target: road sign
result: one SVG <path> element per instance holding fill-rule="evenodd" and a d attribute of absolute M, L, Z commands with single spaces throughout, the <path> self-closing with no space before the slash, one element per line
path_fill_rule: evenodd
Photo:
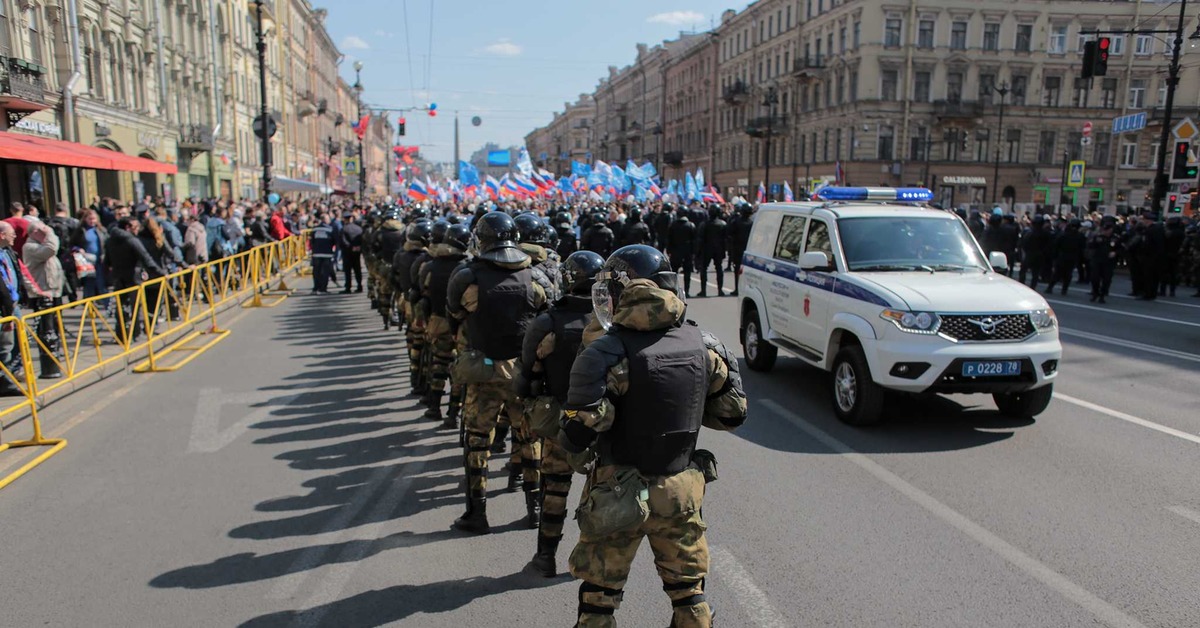
<path fill-rule="evenodd" d="M 359 162 L 359 157 L 348 157 L 343 160 L 343 174 L 348 175 L 356 175 L 360 173 Z"/>
<path fill-rule="evenodd" d="M 1093 130 L 1093 126 L 1092 122 L 1087 121 L 1083 124 L 1082 131 L 1082 135 L 1089 138 Z"/>
<path fill-rule="evenodd" d="M 1115 134 L 1140 130 L 1146 127 L 1147 115 L 1145 111 L 1118 117 L 1113 119 L 1113 127 L 1112 132 Z"/>
<path fill-rule="evenodd" d="M 1067 186 L 1078 188 L 1083 186 L 1085 181 L 1085 161 L 1069 161 Z"/>
<path fill-rule="evenodd" d="M 1185 118 L 1175 125 L 1172 131 L 1175 138 L 1183 140 L 1189 140 L 1195 136 L 1200 130 L 1189 118 Z"/>
<path fill-rule="evenodd" d="M 264 119 L 261 114 L 253 119 L 253 131 L 255 135 L 261 139 L 268 139 L 274 136 L 277 131 L 277 125 L 274 119 L 270 116 L 266 117 L 265 130 L 264 127 Z"/>
<path fill-rule="evenodd" d="M 1081 146 L 1089 146 L 1094 142 L 1090 136 L 1085 136 L 1080 139 Z"/>

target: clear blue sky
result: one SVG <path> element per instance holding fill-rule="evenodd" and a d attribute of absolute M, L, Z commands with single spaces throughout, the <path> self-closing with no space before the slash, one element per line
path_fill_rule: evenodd
<path fill-rule="evenodd" d="M 316 1 L 313 6 L 328 8 L 327 29 L 345 57 L 340 70 L 350 83 L 354 82 L 353 60 L 363 61 L 364 100 L 371 105 L 393 107 L 419 106 L 432 101 L 438 104 L 439 117 L 431 118 L 422 112 L 407 114 L 407 136 L 400 140 L 404 145 L 421 144 L 422 153 L 434 161 L 451 161 L 453 154 L 453 112 L 461 111 L 461 148 L 464 159 L 489 140 L 505 146 L 522 143 L 525 133 L 551 120 L 552 114 L 581 93 L 591 93 L 609 65 L 626 66 L 634 60 L 637 42 L 653 44 L 676 37 L 681 30 L 707 30 L 726 8 L 744 9 L 747 0 L 682 0 L 678 2 L 619 0 L 592 2 L 581 0 L 345 0 L 333 4 Z M 484 120 L 481 128 L 470 127 L 469 118 L 478 115 Z"/>

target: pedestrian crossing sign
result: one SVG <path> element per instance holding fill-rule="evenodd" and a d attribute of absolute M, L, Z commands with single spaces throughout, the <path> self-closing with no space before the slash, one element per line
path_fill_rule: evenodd
<path fill-rule="evenodd" d="M 1085 182 L 1085 161 L 1070 161 L 1068 169 L 1067 186 L 1078 188 L 1083 186 Z"/>
<path fill-rule="evenodd" d="M 360 173 L 359 160 L 357 157 L 348 157 L 343 160 L 343 174 L 348 175 L 356 175 Z"/>

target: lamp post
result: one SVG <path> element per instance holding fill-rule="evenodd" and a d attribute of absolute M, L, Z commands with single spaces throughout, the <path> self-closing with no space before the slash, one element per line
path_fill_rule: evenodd
<path fill-rule="evenodd" d="M 764 148 L 764 152 L 766 188 L 768 199 L 770 199 L 771 191 L 770 171 L 771 163 L 771 138 L 773 130 L 773 120 L 775 113 L 775 106 L 778 102 L 778 94 L 775 86 L 769 86 L 762 104 L 768 108 L 768 114 Z"/>
<path fill-rule="evenodd" d="M 366 170 L 364 144 L 364 138 L 366 137 L 368 129 L 359 129 L 359 197 L 360 203 L 365 201 L 366 181 Z M 356 94 L 357 114 L 358 118 L 361 124 L 363 112 L 361 73 L 363 66 L 362 61 L 355 61 L 353 65 L 356 75 L 356 81 L 353 87 Z"/>
<path fill-rule="evenodd" d="M 651 133 L 656 136 L 656 142 L 655 165 L 656 172 L 661 172 L 663 152 L 662 149 L 662 138 L 664 131 L 661 123 L 657 123 Z"/>
<path fill-rule="evenodd" d="M 262 191 L 263 201 L 266 202 L 271 192 L 271 159 L 270 134 L 267 130 L 271 127 L 268 109 L 267 94 L 266 57 L 267 45 L 264 24 L 265 0 L 254 0 L 256 12 L 256 46 L 259 66 L 260 98 L 260 117 L 263 127 L 263 131 L 261 135 Z"/>
<path fill-rule="evenodd" d="M 1003 82 L 998 85 L 992 87 L 991 90 L 1000 95 L 998 131 L 996 139 L 993 179 L 992 186 L 992 202 L 994 206 L 997 201 L 999 186 L 999 171 L 1001 148 L 1003 140 L 1003 126 L 1005 102 L 1006 95 L 1010 90 L 1007 82 Z"/>
<path fill-rule="evenodd" d="M 1152 200 L 1152 210 L 1157 214 L 1161 214 L 1168 187 L 1169 179 L 1166 172 L 1167 146 L 1172 136 L 1172 118 L 1175 92 L 1179 82 L 1181 47 L 1184 40 L 1184 23 L 1186 19 L 1187 0 L 1181 0 L 1173 44 L 1171 61 L 1168 70 L 1166 99 L 1164 105 L 1164 115 L 1160 141 L 1157 152 L 1156 171 Z M 1200 24 L 1197 29 L 1188 39 L 1194 41 L 1200 38 Z"/>

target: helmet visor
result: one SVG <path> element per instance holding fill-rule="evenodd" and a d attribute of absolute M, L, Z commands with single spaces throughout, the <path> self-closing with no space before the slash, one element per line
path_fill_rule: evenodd
<path fill-rule="evenodd" d="M 614 298 L 609 286 L 611 275 L 607 272 L 601 272 L 592 287 L 591 293 L 594 316 L 599 324 L 606 330 L 610 329 L 613 321 L 614 305 Z"/>

